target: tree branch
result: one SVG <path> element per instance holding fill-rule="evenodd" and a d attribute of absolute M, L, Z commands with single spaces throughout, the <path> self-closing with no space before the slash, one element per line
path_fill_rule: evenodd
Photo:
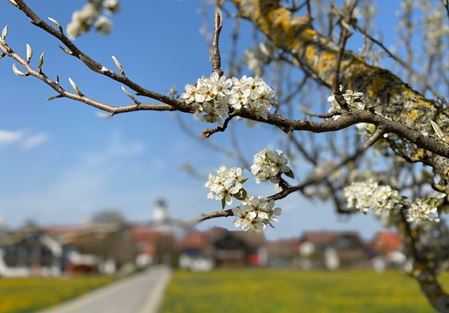
<path fill-rule="evenodd" d="M 386 118 L 385 123 L 369 122 L 378 125 L 382 124 L 387 127 L 386 131 L 397 133 L 401 137 L 420 146 L 417 141 L 421 143 L 425 140 L 424 136 L 417 134 L 431 131 L 428 122 L 433 119 L 443 131 L 448 131 L 449 124 L 445 123 L 441 113 L 434 101 L 427 99 L 421 94 L 411 88 L 398 77 L 389 71 L 366 63 L 362 58 L 350 52 L 345 52 L 342 58 L 341 65 L 341 78 L 346 88 L 361 92 L 365 95 L 368 106 L 376 106 L 376 114 L 368 119 Z M 332 88 L 332 84 L 335 79 L 335 67 L 338 57 L 338 46 L 327 37 L 316 31 L 305 18 L 296 16 L 282 6 L 280 0 L 233 0 L 241 17 L 247 19 L 254 24 L 269 38 L 276 47 L 286 52 L 315 77 L 322 81 L 325 87 Z M 413 153 L 413 157 L 426 164 L 432 166 L 436 174 L 449 179 L 448 145 L 444 145 L 445 152 L 441 154 L 430 148 L 427 141 L 426 145 L 435 155 L 430 155 L 414 149 L 410 151 L 406 149 L 400 151 L 403 155 Z M 345 121 L 349 122 L 346 115 L 337 119 L 338 123 Z M 396 122 L 402 125 L 393 126 L 390 122 Z M 416 133 L 412 135 L 406 128 Z M 444 156 L 443 160 L 436 155 Z"/>
<path fill-rule="evenodd" d="M 65 48 L 70 55 L 78 59 L 90 69 L 99 74 L 110 78 L 127 86 L 142 96 L 148 97 L 169 105 L 181 111 L 189 111 L 189 108 L 184 105 L 183 103 L 172 98 L 147 89 L 141 86 L 124 75 L 115 73 L 85 53 L 70 40 L 59 28 L 55 28 L 42 19 L 22 0 L 15 0 L 16 6 L 21 11 L 30 19 L 32 24 L 43 30 L 60 41 L 65 47 Z"/>
<path fill-rule="evenodd" d="M 348 52 L 341 57 L 341 78 L 349 88 L 364 92 L 367 96 L 367 101 L 374 103 L 382 103 L 380 114 L 364 111 L 347 113 L 334 120 L 327 120 L 320 123 L 300 120 L 290 120 L 278 114 L 268 114 L 266 119 L 246 110 L 239 111 L 237 115 L 256 121 L 276 126 L 285 132 L 296 131 L 326 132 L 340 130 L 361 122 L 370 123 L 383 127 L 386 132 L 394 133 L 421 148 L 428 150 L 434 154 L 422 153 L 414 156 L 426 164 L 430 165 L 443 177 L 449 177 L 449 145 L 437 139 L 421 134 L 428 130 L 430 125 L 420 125 L 420 120 L 438 119 L 438 115 L 442 114 L 435 104 L 413 90 L 388 71 L 368 65 L 361 59 Z M 278 0 L 233 0 L 237 5 L 242 16 L 251 20 L 265 33 L 269 36 L 276 45 L 290 54 L 327 85 L 331 87 L 335 74 L 335 63 L 338 57 L 338 47 L 311 28 L 310 19 L 298 19 L 291 15 L 289 11 L 281 7 Z M 68 93 L 58 84 L 36 72 L 31 72 L 59 93 L 63 92 L 64 96 L 90 105 L 113 114 L 142 110 L 175 110 L 192 113 L 192 107 L 174 98 L 156 93 L 146 89 L 121 74 L 114 73 L 81 51 L 64 33 L 43 21 L 21 0 L 16 0 L 17 7 L 29 17 L 34 24 L 62 42 L 70 54 L 80 60 L 93 71 L 125 85 L 141 95 L 158 100 L 168 106 L 134 105 L 117 108 L 97 102 L 77 94 Z M 392 107 L 400 111 L 393 114 L 389 113 Z M 426 115 L 428 119 L 418 119 L 421 115 Z M 445 125 L 438 125 L 446 132 Z"/>
<path fill-rule="evenodd" d="M 225 209 L 227 210 L 222 210 L 212 211 L 207 213 L 203 213 L 199 218 L 194 221 L 194 225 L 195 224 L 211 219 L 222 217 L 227 217 L 234 216 L 232 209 Z"/>
<path fill-rule="evenodd" d="M 229 122 L 237 115 L 235 114 L 230 114 L 224 121 L 222 126 L 218 126 L 214 128 L 210 128 L 203 131 L 203 136 L 204 138 L 208 138 L 214 134 L 218 132 L 224 132 L 227 128 L 229 124 Z"/>
<path fill-rule="evenodd" d="M 268 199 L 273 200 L 277 200 L 282 199 L 286 197 L 292 193 L 299 191 L 304 191 L 308 187 L 315 184 L 319 183 L 324 180 L 325 180 L 330 176 L 350 162 L 354 161 L 360 157 L 383 136 L 385 132 L 382 128 L 378 128 L 374 134 L 359 148 L 352 154 L 343 159 L 337 164 L 328 170 L 316 175 L 311 176 L 311 177 L 300 184 L 291 187 L 285 188 L 279 192 L 273 195 L 268 197 Z"/>
<path fill-rule="evenodd" d="M 149 110 L 154 111 L 174 111 L 175 108 L 166 104 L 147 104 L 141 103 L 122 106 L 113 106 L 96 100 L 89 97 L 78 91 L 74 92 L 68 92 L 61 84 L 58 80 L 52 80 L 44 73 L 42 68 L 37 69 L 33 69 L 29 63 L 5 43 L 0 42 L 0 51 L 17 62 L 19 64 L 26 70 L 25 76 L 31 76 L 41 81 L 47 85 L 58 94 L 49 98 L 51 100 L 61 98 L 66 98 L 81 102 L 98 109 L 109 113 L 113 115 L 129 112 Z"/>
<path fill-rule="evenodd" d="M 214 30 L 211 48 L 211 59 L 212 67 L 213 71 L 217 73 L 219 76 L 223 75 L 223 72 L 221 68 L 221 58 L 219 44 L 220 36 L 223 25 L 223 22 L 222 13 L 217 3 L 217 6 L 215 12 Z"/>
<path fill-rule="evenodd" d="M 446 293 L 437 278 L 436 270 L 431 268 L 429 264 L 421 254 L 417 247 L 416 238 L 417 232 L 413 230 L 407 220 L 405 212 L 406 208 L 400 210 L 400 217 L 399 228 L 402 232 L 406 247 L 413 259 L 413 268 L 412 275 L 418 283 L 422 291 L 430 304 L 436 310 L 441 313 L 449 313 L 449 294 Z"/>

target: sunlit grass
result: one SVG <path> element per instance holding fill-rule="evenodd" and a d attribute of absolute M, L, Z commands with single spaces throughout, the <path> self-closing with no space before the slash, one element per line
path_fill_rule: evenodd
<path fill-rule="evenodd" d="M 163 304 L 162 313 L 248 313 L 398 313 L 429 313 L 433 312 L 420 292 L 419 288 L 414 281 L 403 274 L 394 272 L 389 272 L 381 274 L 368 271 L 328 272 L 311 272 L 264 270 L 242 271 L 217 271 L 209 273 L 198 273 L 176 272 L 167 290 Z M 449 286 L 449 277 L 445 277 L 446 286 Z"/>
<path fill-rule="evenodd" d="M 114 278 L 110 277 L 87 277 L 65 278 L 39 278 L 10 279 L 4 279 L 0 278 L 0 313 L 30 313 L 45 308 L 49 307 L 80 295 L 88 291 L 99 287 L 111 282 Z"/>

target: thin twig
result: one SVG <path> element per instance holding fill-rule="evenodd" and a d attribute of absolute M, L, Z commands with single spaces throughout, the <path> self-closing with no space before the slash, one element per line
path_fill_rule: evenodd
<path fill-rule="evenodd" d="M 352 154 L 340 161 L 339 163 L 332 167 L 330 169 L 319 174 L 311 177 L 300 184 L 284 189 L 279 192 L 268 197 L 268 199 L 274 200 L 278 200 L 286 197 L 294 192 L 301 191 L 310 186 L 319 183 L 336 172 L 342 167 L 349 163 L 354 161 L 364 154 L 365 152 L 381 138 L 385 132 L 382 128 L 378 128 L 374 134 L 359 148 Z"/>
<path fill-rule="evenodd" d="M 210 128 L 203 131 L 202 135 L 204 138 L 208 138 L 214 134 L 218 132 L 223 132 L 227 129 L 229 122 L 237 115 L 235 114 L 231 114 L 224 120 L 223 125 L 215 127 L 216 128 Z"/>
<path fill-rule="evenodd" d="M 223 25 L 221 9 L 217 6 L 215 11 L 214 30 L 212 41 L 211 50 L 211 58 L 212 68 L 214 72 L 221 76 L 223 75 L 223 72 L 221 68 L 221 58 L 219 44 L 220 36 Z"/>
<path fill-rule="evenodd" d="M 106 67 L 95 60 L 84 52 L 62 32 L 57 28 L 54 27 L 46 22 L 41 18 L 22 0 L 15 0 L 16 7 L 20 10 L 30 19 L 32 24 L 43 30 L 60 41 L 70 53 L 70 55 L 78 59 L 93 71 L 99 74 L 110 78 L 125 85 L 135 91 L 139 95 L 154 99 L 183 111 L 188 109 L 182 102 L 170 97 L 147 89 L 141 86 L 127 77 L 116 73 L 110 70 Z"/>
<path fill-rule="evenodd" d="M 29 77 L 33 77 L 42 81 L 57 93 L 56 95 L 49 98 L 51 100 L 62 98 L 66 98 L 81 102 L 98 109 L 109 113 L 112 115 L 129 112 L 138 111 L 173 111 L 177 109 L 167 104 L 147 104 L 143 103 L 120 106 L 115 106 L 107 104 L 91 98 L 82 93 L 76 92 L 69 92 L 61 85 L 59 81 L 50 79 L 48 75 L 45 74 L 42 68 L 37 69 L 33 69 L 31 65 L 11 48 L 4 43 L 0 43 L 0 50 L 19 64 L 26 70 L 25 75 Z"/>
<path fill-rule="evenodd" d="M 440 97 L 439 93 L 430 85 L 426 82 L 426 78 L 422 75 L 418 73 L 413 69 L 412 65 L 408 63 L 402 59 L 388 48 L 379 40 L 373 36 L 364 29 L 358 25 L 356 19 L 351 19 L 349 24 L 353 29 L 361 34 L 366 38 L 377 46 L 387 54 L 391 59 L 404 68 L 408 71 L 423 84 L 425 88 L 429 90 L 435 97 Z M 344 15 L 334 7 L 333 10 L 336 14 L 342 18 Z"/>

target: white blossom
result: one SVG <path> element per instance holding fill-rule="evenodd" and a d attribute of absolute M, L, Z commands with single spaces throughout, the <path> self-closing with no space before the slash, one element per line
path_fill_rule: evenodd
<path fill-rule="evenodd" d="M 228 98 L 232 84 L 232 80 L 222 76 L 221 77 L 215 72 L 208 78 L 203 77 L 197 80 L 196 85 L 187 85 L 184 92 L 180 97 L 188 104 L 192 104 L 198 117 L 204 121 L 209 122 L 216 122 L 224 119 L 229 115 Z"/>
<path fill-rule="evenodd" d="M 104 16 L 100 16 L 95 23 L 95 27 L 98 32 L 105 35 L 111 33 L 112 29 L 112 24 L 110 20 L 106 17 Z"/>
<path fill-rule="evenodd" d="M 76 11 L 72 14 L 72 19 L 67 28 L 67 32 L 71 37 L 75 38 L 88 31 L 100 13 L 96 6 L 92 3 L 88 3 L 83 6 L 80 10 Z"/>
<path fill-rule="evenodd" d="M 240 79 L 236 78 L 228 78 L 221 76 L 215 72 L 209 77 L 203 77 L 199 79 L 195 85 L 186 85 L 185 90 L 181 97 L 187 104 L 191 104 L 197 116 L 202 120 L 208 122 L 214 122 L 223 121 L 229 114 L 232 110 L 237 111 L 242 109 L 246 109 L 258 116 L 262 117 L 266 117 L 275 100 L 275 95 L 273 91 L 262 79 L 244 76 Z"/>
<path fill-rule="evenodd" d="M 112 29 L 112 23 L 107 17 L 101 14 L 106 10 L 113 13 L 119 10 L 119 0 L 98 0 L 96 1 L 91 1 L 84 5 L 81 9 L 76 11 L 72 14 L 72 18 L 70 22 L 67 27 L 67 32 L 70 37 L 75 38 L 90 30 L 93 26 L 99 32 L 103 34 L 109 34 Z"/>
<path fill-rule="evenodd" d="M 278 150 L 263 149 L 263 150 L 254 155 L 254 161 L 251 167 L 251 173 L 255 176 L 258 183 L 262 181 L 270 181 L 276 184 L 279 180 L 279 175 L 284 173 L 291 177 L 293 174 L 291 170 L 288 166 L 288 161 L 282 151 Z"/>
<path fill-rule="evenodd" d="M 106 0 L 104 1 L 103 2 L 103 7 L 108 10 L 112 12 L 117 12 L 120 6 L 120 5 L 118 0 Z"/>
<path fill-rule="evenodd" d="M 205 186 L 209 189 L 208 198 L 222 201 L 222 203 L 228 204 L 232 203 L 232 196 L 238 195 L 243 189 L 243 184 L 247 180 L 243 175 L 243 169 L 239 168 L 228 168 L 225 166 L 221 166 L 217 171 L 215 175 L 209 174 L 208 180 Z"/>
<path fill-rule="evenodd" d="M 362 182 L 355 182 L 344 188 L 344 195 L 347 201 L 348 208 L 356 209 L 364 213 L 367 213 L 369 209 L 372 209 L 374 214 L 380 217 L 384 217 L 391 213 L 391 211 L 397 208 L 403 201 L 398 191 L 387 185 L 379 185 L 378 182 L 373 179 L 369 179 Z"/>
<path fill-rule="evenodd" d="M 430 199 L 424 199 L 420 198 L 415 200 L 410 206 L 406 214 L 408 222 L 414 225 L 419 225 L 428 222 L 438 223 L 440 220 L 437 208 L 434 201 L 430 201 Z"/>
<path fill-rule="evenodd" d="M 269 200 L 265 198 L 257 197 L 250 197 L 243 201 L 242 202 L 242 206 L 233 209 L 233 213 L 236 218 L 234 222 L 235 226 L 243 230 L 248 231 L 255 231 L 259 232 L 264 230 L 268 224 L 272 227 L 272 223 L 275 222 L 281 213 L 281 208 L 274 208 L 275 200 Z"/>
<path fill-rule="evenodd" d="M 276 101 L 276 97 L 274 92 L 270 86 L 266 82 L 259 78 L 243 76 L 241 79 L 233 78 L 233 85 L 230 94 L 229 104 L 234 110 L 246 109 L 254 113 L 258 116 L 266 118 L 272 106 Z"/>

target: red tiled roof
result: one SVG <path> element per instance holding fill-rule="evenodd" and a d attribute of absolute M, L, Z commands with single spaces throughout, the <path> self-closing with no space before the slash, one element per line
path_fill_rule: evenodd
<path fill-rule="evenodd" d="M 209 239 L 207 234 L 203 232 L 197 231 L 195 231 L 188 234 L 180 241 L 179 246 L 183 249 L 203 249 L 207 247 L 209 243 Z"/>
<path fill-rule="evenodd" d="M 401 249 L 402 243 L 400 235 L 398 233 L 390 231 L 381 231 L 376 234 L 371 244 L 374 251 L 383 254 L 387 254 Z"/>
<path fill-rule="evenodd" d="M 162 234 L 158 231 L 155 230 L 151 227 L 143 225 L 138 225 L 140 226 L 134 226 L 130 228 L 130 232 L 133 238 L 138 242 L 146 241 L 150 241 L 152 242 L 158 240 L 161 236 Z"/>

